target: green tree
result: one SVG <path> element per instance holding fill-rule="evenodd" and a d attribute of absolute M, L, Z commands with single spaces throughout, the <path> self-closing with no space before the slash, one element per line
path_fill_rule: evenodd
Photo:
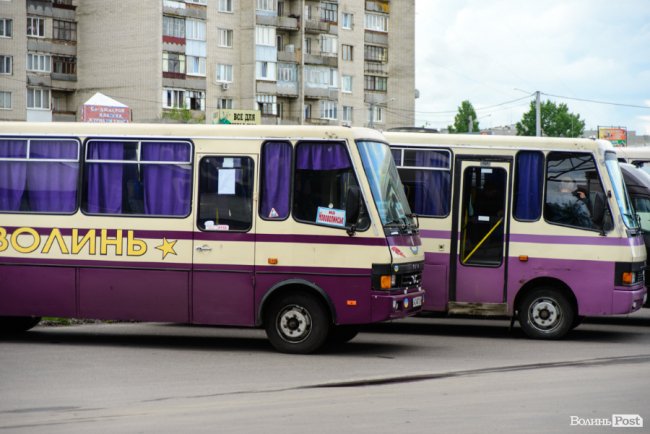
<path fill-rule="evenodd" d="M 469 100 L 464 100 L 461 104 L 455 117 L 453 126 L 448 126 L 449 133 L 463 133 L 474 132 L 478 133 L 480 131 L 475 110 Z M 471 131 L 469 130 L 471 125 Z"/>
<path fill-rule="evenodd" d="M 585 121 L 580 119 L 580 115 L 576 114 L 570 113 L 566 104 L 562 103 L 558 105 L 550 101 L 540 103 L 541 125 L 542 135 L 550 137 L 579 137 L 584 133 Z M 535 101 L 530 102 L 530 110 L 524 114 L 520 122 L 516 124 L 517 135 L 532 136 L 536 136 L 536 116 Z"/>

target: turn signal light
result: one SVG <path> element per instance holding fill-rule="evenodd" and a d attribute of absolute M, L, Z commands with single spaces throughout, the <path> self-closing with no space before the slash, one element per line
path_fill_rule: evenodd
<path fill-rule="evenodd" d="M 392 280 L 390 275 L 382 275 L 380 279 L 381 290 L 382 289 L 389 289 L 392 287 L 391 284 L 391 280 Z"/>
<path fill-rule="evenodd" d="M 268 264 L 273 265 L 277 265 L 278 263 L 278 259 L 276 258 L 268 258 Z"/>
<path fill-rule="evenodd" d="M 634 273 L 630 272 L 623 272 L 622 275 L 622 283 L 625 284 L 632 284 L 634 279 Z"/>

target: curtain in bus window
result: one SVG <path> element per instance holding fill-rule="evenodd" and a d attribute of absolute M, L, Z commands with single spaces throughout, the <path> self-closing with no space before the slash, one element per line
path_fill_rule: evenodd
<path fill-rule="evenodd" d="M 300 170 L 338 170 L 351 168 L 351 164 L 347 153 L 345 147 L 340 144 L 328 143 L 303 143 L 298 146 L 297 151 L 297 162 L 296 167 Z"/>
<path fill-rule="evenodd" d="M 514 214 L 515 218 L 522 220 L 537 220 L 541 215 L 542 182 L 543 170 L 543 154 L 535 151 L 522 151 L 517 154 L 517 171 L 515 191 L 516 197 L 515 201 Z"/>
<path fill-rule="evenodd" d="M 264 175 L 262 183 L 262 194 L 260 212 L 261 218 L 278 219 L 285 219 L 289 213 L 289 200 L 290 196 L 292 148 L 290 144 L 285 142 L 268 142 L 264 144 L 263 155 L 263 159 Z"/>
<path fill-rule="evenodd" d="M 446 169 L 439 171 L 417 169 L 415 174 L 414 197 L 414 207 L 413 211 L 415 214 L 441 216 L 447 215 L 449 211 L 450 201 L 450 173 L 447 169 L 449 166 L 449 154 L 443 153 L 428 151 L 414 151 L 415 155 L 415 165 L 419 167 L 440 168 Z"/>
<path fill-rule="evenodd" d="M 143 166 L 144 212 L 150 215 L 162 215 L 181 216 L 189 213 L 191 177 L 191 170 L 189 165 L 173 164 L 148 164 Z M 188 143 L 161 142 L 144 142 L 142 146 L 142 161 L 190 162 L 190 147 Z"/>
<path fill-rule="evenodd" d="M 27 167 L 27 163 L 23 161 L 0 161 L 0 211 L 19 211 L 21 206 L 21 201 L 26 187 Z M 8 140 L 0 140 L 0 159 L 7 158 L 26 158 L 27 146 L 26 141 Z"/>
<path fill-rule="evenodd" d="M 30 162 L 28 166 L 27 182 L 30 210 L 40 212 L 73 212 L 76 208 L 78 163 L 74 161 L 54 161 L 50 162 Z M 30 159 L 74 160 L 78 160 L 78 145 L 76 141 L 46 141 L 32 140 L 30 144 Z"/>
<path fill-rule="evenodd" d="M 119 163 L 92 163 L 88 165 L 88 196 L 87 211 L 91 213 L 122 213 L 122 194 L 123 188 L 122 184 L 123 170 L 123 165 Z M 117 142 L 89 142 L 88 159 L 97 160 L 122 160 L 124 157 L 124 144 Z"/>

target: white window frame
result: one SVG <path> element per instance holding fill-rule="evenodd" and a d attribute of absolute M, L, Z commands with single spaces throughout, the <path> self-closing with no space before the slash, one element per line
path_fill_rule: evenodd
<path fill-rule="evenodd" d="M 13 19 L 7 18 L 0 18 L 0 37 L 3 38 L 12 38 L 13 34 Z"/>
<path fill-rule="evenodd" d="M 45 19 L 41 17 L 27 16 L 27 26 L 26 33 L 28 37 L 33 37 L 44 38 L 45 36 L 44 31 L 45 33 Z"/>
<path fill-rule="evenodd" d="M 205 57 L 192 56 L 186 55 L 186 63 L 187 75 L 206 77 L 206 66 L 207 62 Z"/>
<path fill-rule="evenodd" d="M 230 29 L 219 28 L 218 31 L 219 36 L 218 41 L 218 46 L 225 48 L 232 48 L 234 40 L 234 30 Z"/>
<path fill-rule="evenodd" d="M 369 119 L 371 123 L 384 123 L 384 108 L 380 106 L 376 105 L 370 107 L 369 112 Z"/>
<path fill-rule="evenodd" d="M 178 38 L 184 38 L 186 34 L 185 24 L 185 20 L 182 18 L 170 15 L 163 15 L 163 36 L 173 37 Z"/>
<path fill-rule="evenodd" d="M 276 35 L 276 27 L 257 25 L 255 34 L 256 38 L 256 45 L 265 46 L 275 47 L 277 42 Z"/>
<path fill-rule="evenodd" d="M 0 69 L 0 75 L 12 75 L 13 73 L 13 57 L 9 55 L 0 55 L 0 67 L 6 71 L 2 73 Z"/>
<path fill-rule="evenodd" d="M 351 30 L 353 29 L 354 18 L 354 14 L 345 12 L 342 13 L 341 22 L 341 27 L 342 29 Z"/>
<path fill-rule="evenodd" d="M 366 12 L 365 17 L 365 30 L 375 31 L 380 32 L 388 32 L 388 16 L 384 14 L 370 13 Z"/>
<path fill-rule="evenodd" d="M 162 96 L 162 104 L 163 108 L 170 109 L 181 109 L 185 108 L 185 98 L 186 98 L 184 89 L 170 88 L 164 88 Z M 169 98 L 171 95 L 171 104 L 168 104 Z"/>
<path fill-rule="evenodd" d="M 206 34 L 206 21 L 202 20 L 193 19 L 187 18 L 185 24 L 185 36 L 187 40 L 203 41 L 207 41 Z"/>
<path fill-rule="evenodd" d="M 207 0 L 185 0 L 186 3 L 190 3 L 202 5 L 207 5 Z"/>
<path fill-rule="evenodd" d="M 354 76 L 346 75 L 342 75 L 341 84 L 341 92 L 346 93 L 352 93 L 353 77 Z"/>
<path fill-rule="evenodd" d="M 278 112 L 277 95 L 256 95 L 256 102 L 261 105 L 260 110 L 263 115 L 270 115 L 277 116 Z"/>
<path fill-rule="evenodd" d="M 322 55 L 336 56 L 338 53 L 338 38 L 334 36 L 330 35 L 321 35 L 320 40 L 320 50 Z"/>
<path fill-rule="evenodd" d="M 220 109 L 234 109 L 233 100 L 232 98 L 219 98 L 217 102 L 217 108 Z"/>
<path fill-rule="evenodd" d="M 51 89 L 35 88 L 27 88 L 27 108 L 35 110 L 50 110 L 51 93 Z"/>
<path fill-rule="evenodd" d="M 321 119 L 332 120 L 338 120 L 337 114 L 338 116 L 337 110 L 338 112 L 338 105 L 336 101 L 320 100 Z"/>
<path fill-rule="evenodd" d="M 12 93 L 8 91 L 0 91 L 0 110 L 12 110 Z M 8 100 L 8 105 L 4 103 L 7 103 Z"/>
<path fill-rule="evenodd" d="M 218 12 L 231 13 L 233 13 L 233 0 L 218 0 Z"/>
<path fill-rule="evenodd" d="M 264 81 L 277 81 L 277 63 L 268 61 L 256 61 L 256 79 Z"/>
<path fill-rule="evenodd" d="M 273 12 L 277 12 L 277 0 L 256 0 L 256 10 L 259 11 Z"/>
<path fill-rule="evenodd" d="M 354 110 L 352 106 L 342 106 L 342 119 L 341 117 L 342 122 L 346 122 L 351 124 L 353 121 L 353 110 Z"/>
<path fill-rule="evenodd" d="M 163 72 L 169 72 L 179 74 L 185 74 L 187 69 L 187 56 L 183 53 L 163 51 L 163 64 L 162 68 Z M 169 59 L 170 55 L 174 56 L 178 56 L 178 60 L 180 69 L 180 71 L 170 71 L 169 66 Z"/>
<path fill-rule="evenodd" d="M 217 83 L 233 83 L 233 76 L 234 68 L 232 64 L 217 64 L 215 70 L 216 68 L 216 75 L 215 79 Z"/>
<path fill-rule="evenodd" d="M 52 69 L 52 59 L 50 54 L 36 53 L 32 52 L 28 52 L 27 57 L 26 70 L 32 72 L 38 72 L 51 73 Z"/>
<path fill-rule="evenodd" d="M 341 59 L 344 61 L 353 61 L 354 59 L 354 46 L 349 44 L 342 44 L 341 47 Z"/>

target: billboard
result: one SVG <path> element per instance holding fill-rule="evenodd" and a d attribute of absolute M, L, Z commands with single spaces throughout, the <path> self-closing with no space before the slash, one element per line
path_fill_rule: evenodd
<path fill-rule="evenodd" d="M 213 124 L 223 124 L 246 125 L 257 125 L 261 124 L 261 114 L 259 110 L 243 110 L 225 109 L 221 109 L 213 113 Z"/>
<path fill-rule="evenodd" d="M 97 93 L 83 104 L 81 111 L 81 118 L 83 122 L 102 123 L 127 123 L 131 121 L 131 109 L 127 106 L 101 93 Z"/>
<path fill-rule="evenodd" d="M 598 138 L 610 141 L 612 145 L 616 147 L 627 146 L 627 131 L 626 127 L 598 127 Z"/>

